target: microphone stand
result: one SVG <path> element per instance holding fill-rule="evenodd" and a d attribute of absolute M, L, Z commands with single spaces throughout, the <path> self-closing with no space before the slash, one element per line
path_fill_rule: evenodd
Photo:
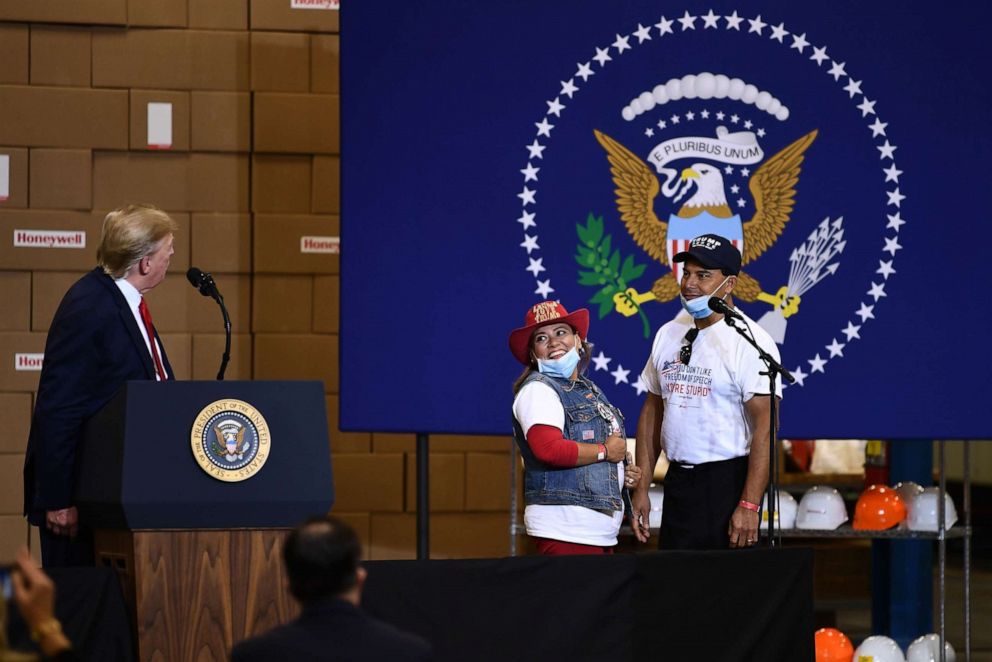
<path fill-rule="evenodd" d="M 760 373 L 769 377 L 770 389 L 770 401 L 769 450 L 769 479 L 767 493 L 768 535 L 769 546 L 776 547 L 782 544 L 780 530 L 776 538 L 776 530 L 775 517 L 778 493 L 778 470 L 777 437 L 778 409 L 776 393 L 777 389 L 777 379 L 780 374 L 787 383 L 794 383 L 795 379 L 788 371 L 769 354 L 759 346 L 752 336 L 746 322 L 743 328 L 737 326 L 735 318 L 728 314 L 724 314 L 724 321 L 748 342 L 758 353 L 761 360 L 765 363 L 767 370 Z"/>
<path fill-rule="evenodd" d="M 225 347 L 220 367 L 216 379 L 220 381 L 224 380 L 225 373 L 230 357 L 232 327 L 228 311 L 225 305 L 223 297 L 215 286 L 211 281 L 212 286 L 210 296 L 219 304 L 223 316 L 225 332 Z"/>

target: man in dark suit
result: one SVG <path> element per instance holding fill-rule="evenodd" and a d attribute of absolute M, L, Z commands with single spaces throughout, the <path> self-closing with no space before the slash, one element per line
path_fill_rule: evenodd
<path fill-rule="evenodd" d="M 283 555 L 292 595 L 302 604 L 302 614 L 295 620 L 256 638 L 243 641 L 235 645 L 232 652 L 232 662 L 260 662 L 273 660 L 316 661 L 424 661 L 432 659 L 431 647 L 425 640 L 370 617 L 359 608 L 366 571 L 359 564 L 361 549 L 356 534 L 349 526 L 333 517 L 313 517 L 289 534 L 283 546 Z"/>
<path fill-rule="evenodd" d="M 127 380 L 173 379 L 172 369 L 142 296 L 164 280 L 173 252 L 173 239 L 177 225 L 165 212 L 150 206 L 130 205 L 109 213 L 104 220 L 97 256 L 99 266 L 78 280 L 63 297 L 49 330 L 24 465 L 24 511 L 31 523 L 40 527 L 43 565 L 48 566 L 93 565 L 91 532 L 79 520 L 74 498 L 76 454 L 85 421 L 107 403 Z"/>

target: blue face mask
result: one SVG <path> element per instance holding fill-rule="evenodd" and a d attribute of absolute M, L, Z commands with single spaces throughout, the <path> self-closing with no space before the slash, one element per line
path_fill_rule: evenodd
<path fill-rule="evenodd" d="M 564 379 L 571 379 L 580 359 L 579 355 L 575 347 L 574 347 L 557 359 L 537 359 L 539 373 Z"/>
<path fill-rule="evenodd" d="M 683 295 L 679 294 L 683 308 L 695 319 L 705 319 L 715 312 L 709 307 L 708 303 L 710 296 L 703 295 L 690 300 L 686 299 Z M 727 276 L 724 280 L 714 291 L 716 292 L 726 283 L 730 276 Z"/>

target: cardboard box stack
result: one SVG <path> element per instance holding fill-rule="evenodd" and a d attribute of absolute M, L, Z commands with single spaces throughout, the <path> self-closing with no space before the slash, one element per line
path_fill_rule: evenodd
<path fill-rule="evenodd" d="M 373 559 L 412 558 L 415 553 L 415 457 L 413 436 L 338 431 L 340 240 L 339 36 L 337 10 L 295 9 L 291 0 L 0 0 L 0 211 L 0 416 L 6 432 L 0 436 L 0 564 L 20 545 L 35 539 L 22 517 L 21 469 L 46 334 L 61 296 L 75 280 L 92 267 L 103 215 L 126 202 L 151 202 L 165 209 L 180 223 L 169 278 L 147 296 L 178 379 L 213 379 L 225 341 L 216 304 L 190 288 L 183 275 L 191 264 L 213 273 L 229 307 L 234 334 L 227 379 L 319 379 L 325 384 L 337 496 L 334 512 L 355 525 Z M 509 438 L 431 437 L 432 554 L 436 557 L 500 556 L 508 553 Z"/>

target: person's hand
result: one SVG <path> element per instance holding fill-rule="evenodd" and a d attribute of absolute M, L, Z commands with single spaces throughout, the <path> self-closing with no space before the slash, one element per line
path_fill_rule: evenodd
<path fill-rule="evenodd" d="M 628 459 L 628 463 L 625 467 L 625 487 L 632 491 L 638 487 L 642 474 L 641 468 L 632 463 Z"/>
<path fill-rule="evenodd" d="M 56 535 L 62 535 L 71 537 L 75 537 L 78 529 L 78 512 L 77 507 L 73 506 L 68 508 L 56 510 L 49 510 L 46 514 L 46 527 Z"/>
<path fill-rule="evenodd" d="M 61 625 L 54 615 L 55 595 L 55 587 L 53 582 L 33 560 L 26 548 L 22 547 L 15 560 L 15 570 L 12 574 L 13 598 L 21 615 L 32 634 L 37 640 L 44 654 L 49 657 L 71 648 L 71 643 L 62 632 Z"/>
<path fill-rule="evenodd" d="M 639 489 L 631 493 L 631 503 L 633 510 L 631 514 L 631 524 L 634 534 L 638 541 L 643 543 L 648 541 L 650 537 L 650 509 L 651 511 L 650 499 L 646 489 Z"/>
<path fill-rule="evenodd" d="M 728 529 L 729 543 L 731 548 L 742 548 L 754 546 L 757 542 L 758 538 L 759 516 L 757 512 L 738 506 L 732 515 Z"/>
<path fill-rule="evenodd" d="M 621 461 L 626 457 L 627 451 L 627 443 L 625 438 L 613 435 L 605 440 L 606 452 L 606 461 L 615 463 Z"/>

